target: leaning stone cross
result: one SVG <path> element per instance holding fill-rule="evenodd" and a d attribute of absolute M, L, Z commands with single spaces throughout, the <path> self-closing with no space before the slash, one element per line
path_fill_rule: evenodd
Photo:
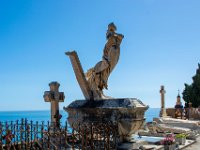
<path fill-rule="evenodd" d="M 85 99 L 90 100 L 94 99 L 93 98 L 93 95 L 91 90 L 86 79 L 83 69 L 78 56 L 76 52 L 77 51 L 73 51 L 69 52 L 64 53 L 69 56 L 74 70 L 75 74 L 76 77 L 80 87 L 85 98 Z"/>
<path fill-rule="evenodd" d="M 51 91 L 45 91 L 44 93 L 44 97 L 43 95 L 45 102 L 50 102 L 51 104 L 51 125 L 56 125 L 56 126 L 60 123 L 59 120 L 60 120 L 59 115 L 59 102 L 64 102 L 64 97 L 65 99 L 64 92 L 59 92 L 59 88 L 60 84 L 57 82 L 51 82 L 50 84 L 49 82 L 50 90 Z"/>

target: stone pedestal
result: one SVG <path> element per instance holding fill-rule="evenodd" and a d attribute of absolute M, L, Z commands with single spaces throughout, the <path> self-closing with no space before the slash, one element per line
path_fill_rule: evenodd
<path fill-rule="evenodd" d="M 109 121 L 118 124 L 118 133 L 120 136 L 122 141 L 129 138 L 129 137 L 139 129 L 142 128 L 145 121 L 144 114 L 145 112 L 148 108 L 148 106 L 144 104 L 139 100 L 134 98 L 124 98 L 122 99 L 116 99 L 96 100 L 97 101 L 89 100 L 77 100 L 73 102 L 68 106 L 63 108 L 68 112 L 68 121 L 71 126 L 75 126 L 81 123 L 98 122 L 100 123 Z"/>

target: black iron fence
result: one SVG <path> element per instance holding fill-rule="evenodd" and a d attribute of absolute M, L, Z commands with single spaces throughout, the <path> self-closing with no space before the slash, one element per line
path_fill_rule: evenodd
<path fill-rule="evenodd" d="M 48 122 L 37 122 L 29 121 L 25 119 L 21 119 L 20 121 L 0 122 L 0 150 L 6 149 L 21 150 L 29 150 L 39 149 L 44 150 L 48 149 L 50 150 L 56 149 L 58 150 L 71 148 L 71 149 L 94 150 L 105 150 L 116 149 L 119 137 L 117 133 L 118 133 L 117 123 L 107 122 L 91 122 L 77 123 L 69 127 L 66 121 L 65 126 L 58 126 Z"/>

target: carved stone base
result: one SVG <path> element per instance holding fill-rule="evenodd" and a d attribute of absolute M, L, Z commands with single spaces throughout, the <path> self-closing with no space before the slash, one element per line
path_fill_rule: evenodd
<path fill-rule="evenodd" d="M 148 106 L 144 104 L 139 100 L 134 98 L 124 98 L 122 99 L 110 99 L 94 101 L 92 100 L 77 100 L 73 102 L 68 106 L 63 108 L 68 112 L 68 121 L 71 126 L 80 123 L 85 122 L 83 123 L 90 122 L 109 122 L 117 123 L 118 125 L 118 132 L 121 137 L 121 141 L 128 139 L 129 137 L 139 129 L 142 128 L 145 121 L 144 114 L 145 112 L 148 108 Z"/>

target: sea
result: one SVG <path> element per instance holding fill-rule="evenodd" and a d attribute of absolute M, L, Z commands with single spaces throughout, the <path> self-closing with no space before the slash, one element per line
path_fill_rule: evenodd
<path fill-rule="evenodd" d="M 18 120 L 20 121 L 22 118 L 27 120 L 30 121 L 37 122 L 35 121 L 41 122 L 43 121 L 47 123 L 50 119 L 50 110 L 43 110 L 39 111 L 0 111 L 0 122 L 4 122 L 8 121 L 9 122 L 13 121 L 14 122 Z M 159 116 L 159 114 L 160 108 L 149 108 L 145 113 L 146 122 L 150 122 L 154 120 L 152 119 Z M 67 119 L 68 115 L 66 111 L 62 110 L 61 109 L 60 113 L 62 116 L 61 121 L 62 125 L 64 125 Z"/>

